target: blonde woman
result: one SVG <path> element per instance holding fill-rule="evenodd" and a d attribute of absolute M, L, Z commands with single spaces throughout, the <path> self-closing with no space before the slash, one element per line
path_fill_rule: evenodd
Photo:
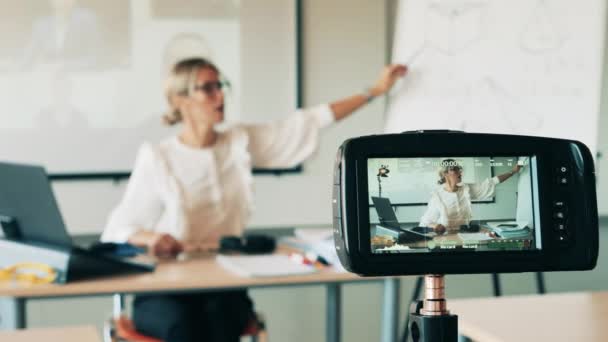
<path fill-rule="evenodd" d="M 449 230 L 453 231 L 459 229 L 461 225 L 468 225 L 472 218 L 472 212 L 471 201 L 491 198 L 495 193 L 495 186 L 500 183 L 504 182 L 515 174 L 519 172 L 521 166 L 517 165 L 510 171 L 505 173 L 485 180 L 479 183 L 462 183 L 463 168 L 455 159 L 445 159 L 441 163 L 438 173 L 439 178 L 438 183 L 440 186 L 431 192 L 431 197 L 428 203 L 427 208 L 420 221 L 420 226 L 433 228 L 437 234 L 442 234 Z"/>
<path fill-rule="evenodd" d="M 321 128 L 346 117 L 376 96 L 384 95 L 407 70 L 404 65 L 390 65 L 385 67 L 376 83 L 365 93 L 354 95 L 327 105 L 300 110 L 282 120 L 260 125 L 237 124 L 220 132 L 215 126 L 224 120 L 224 87 L 219 70 L 213 63 L 201 58 L 194 58 L 177 62 L 167 82 L 166 94 L 170 110 L 164 118 L 167 124 L 183 124 L 180 133 L 157 144 L 144 144 L 140 149 L 123 199 L 111 214 L 102 241 L 127 242 L 144 247 L 157 256 L 170 257 L 190 248 L 216 246 L 221 235 L 240 235 L 246 225 L 253 207 L 252 186 L 252 167 L 281 168 L 296 166 L 310 156 L 316 149 Z M 144 333 L 168 341 L 237 341 L 252 312 L 252 304 L 245 291 L 231 291 L 198 294 L 137 296 L 134 303 L 134 319 L 137 329 Z"/>

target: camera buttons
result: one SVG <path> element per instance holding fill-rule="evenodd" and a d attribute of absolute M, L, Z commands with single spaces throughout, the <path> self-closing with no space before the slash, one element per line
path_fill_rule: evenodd
<path fill-rule="evenodd" d="M 566 216 L 566 212 L 561 210 L 559 210 L 554 212 L 554 218 L 560 220 L 565 220 L 567 215 Z"/>
<path fill-rule="evenodd" d="M 569 170 L 568 166 L 562 165 L 560 167 L 559 165 L 556 169 L 558 175 L 564 175 L 568 174 Z"/>
<path fill-rule="evenodd" d="M 337 217 L 334 217 L 333 220 L 333 230 L 336 240 L 340 238 L 341 238 L 342 235 L 341 218 Z"/>
<path fill-rule="evenodd" d="M 567 226 L 565 222 L 559 222 L 554 224 L 554 230 L 559 232 L 563 232 L 567 231 Z"/>
<path fill-rule="evenodd" d="M 341 170 L 341 166 L 338 164 L 335 168 L 334 175 L 333 179 L 334 185 L 340 185 Z"/>
<path fill-rule="evenodd" d="M 343 218 L 335 217 L 334 216 L 333 221 L 334 244 L 335 249 L 338 254 L 345 253 L 349 251 L 346 247 L 344 239 L 347 237 L 343 233 L 343 229 L 341 220 Z"/>
<path fill-rule="evenodd" d="M 569 183 L 569 167 L 566 165 L 560 165 L 556 167 L 556 180 L 557 184 L 564 185 L 568 185 Z"/>
<path fill-rule="evenodd" d="M 332 202 L 333 216 L 338 218 L 342 216 L 341 213 L 341 205 L 340 190 L 341 190 L 339 185 L 335 185 L 333 190 Z"/>
<path fill-rule="evenodd" d="M 557 235 L 557 241 L 561 243 L 566 243 L 570 242 L 570 238 L 569 234 L 565 231 L 560 233 Z"/>
<path fill-rule="evenodd" d="M 566 209 L 567 207 L 565 201 L 561 200 L 555 200 L 553 203 L 554 208 L 559 209 Z"/>

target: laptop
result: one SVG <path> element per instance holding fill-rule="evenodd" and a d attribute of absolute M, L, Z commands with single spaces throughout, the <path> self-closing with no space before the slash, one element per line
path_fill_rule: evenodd
<path fill-rule="evenodd" d="M 377 197 L 371 197 L 371 198 L 379 218 L 380 224 L 377 229 L 386 234 L 398 237 L 401 233 L 414 234 L 421 238 L 428 239 L 432 239 L 436 234 L 432 228 L 424 227 L 414 227 L 403 229 L 396 216 L 389 198 Z"/>
<path fill-rule="evenodd" d="M 378 197 L 371 197 L 379 219 L 381 225 L 397 229 L 402 229 L 399 222 L 392 207 L 392 204 L 388 198 Z"/>
<path fill-rule="evenodd" d="M 123 273 L 131 271 L 150 271 L 154 269 L 154 265 L 147 262 L 142 262 L 114 257 L 84 249 L 76 246 L 68 233 L 51 187 L 47 174 L 44 168 L 40 166 L 6 163 L 0 162 L 0 223 L 6 239 L 39 246 L 43 246 L 69 252 L 75 255 L 81 256 L 91 262 L 92 259 L 97 259 L 98 263 L 93 262 L 92 267 L 96 264 L 99 269 L 103 268 L 111 273 Z M 95 273 L 95 269 L 89 269 L 85 271 Z"/>

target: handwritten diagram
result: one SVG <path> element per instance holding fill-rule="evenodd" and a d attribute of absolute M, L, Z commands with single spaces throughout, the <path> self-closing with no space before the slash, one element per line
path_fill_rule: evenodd
<path fill-rule="evenodd" d="M 598 125 L 602 88 L 602 74 L 607 2 L 603 0 L 572 1 L 565 0 L 409 0 L 401 2 L 396 26 L 393 61 L 410 65 L 410 72 L 399 88 L 392 93 L 385 121 L 385 131 L 392 132 L 419 129 L 457 129 L 475 132 L 520 134 L 558 137 L 583 141 L 593 151 L 597 149 Z"/>
<path fill-rule="evenodd" d="M 486 6 L 485 2 L 473 1 L 432 1 L 428 6 L 426 16 L 426 34 L 425 45 L 447 55 L 452 55 L 456 54 L 479 40 L 482 34 L 482 20 Z"/>

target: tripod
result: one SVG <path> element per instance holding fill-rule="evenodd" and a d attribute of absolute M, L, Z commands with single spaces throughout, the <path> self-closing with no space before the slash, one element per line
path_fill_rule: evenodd
<path fill-rule="evenodd" d="M 417 277 L 410 304 L 410 312 L 406 320 L 402 337 L 401 342 L 416 341 L 432 342 L 439 341 L 456 341 L 458 337 L 457 334 L 457 316 L 449 314 L 446 308 L 446 304 L 444 296 L 444 282 L 443 275 L 427 275 Z M 542 272 L 536 272 L 536 279 L 537 291 L 540 295 L 546 293 L 544 278 Z M 501 296 L 502 293 L 498 274 L 492 274 L 492 280 L 494 296 Z M 423 279 L 425 282 L 425 300 L 419 300 L 422 287 Z M 425 310 L 424 305 L 426 301 L 430 302 L 426 306 L 435 310 Z M 438 335 L 442 331 L 446 332 Z M 455 335 L 451 335 L 453 330 Z M 454 324 L 455 328 L 451 326 Z"/>
<path fill-rule="evenodd" d="M 408 337 L 410 341 L 417 342 L 456 342 L 458 339 L 458 319 L 456 315 L 452 315 L 447 309 L 447 304 L 445 298 L 444 275 L 424 275 L 425 289 L 424 299 L 412 303 L 410 307 L 409 318 L 409 330 Z M 420 283 L 423 277 L 418 277 Z"/>

